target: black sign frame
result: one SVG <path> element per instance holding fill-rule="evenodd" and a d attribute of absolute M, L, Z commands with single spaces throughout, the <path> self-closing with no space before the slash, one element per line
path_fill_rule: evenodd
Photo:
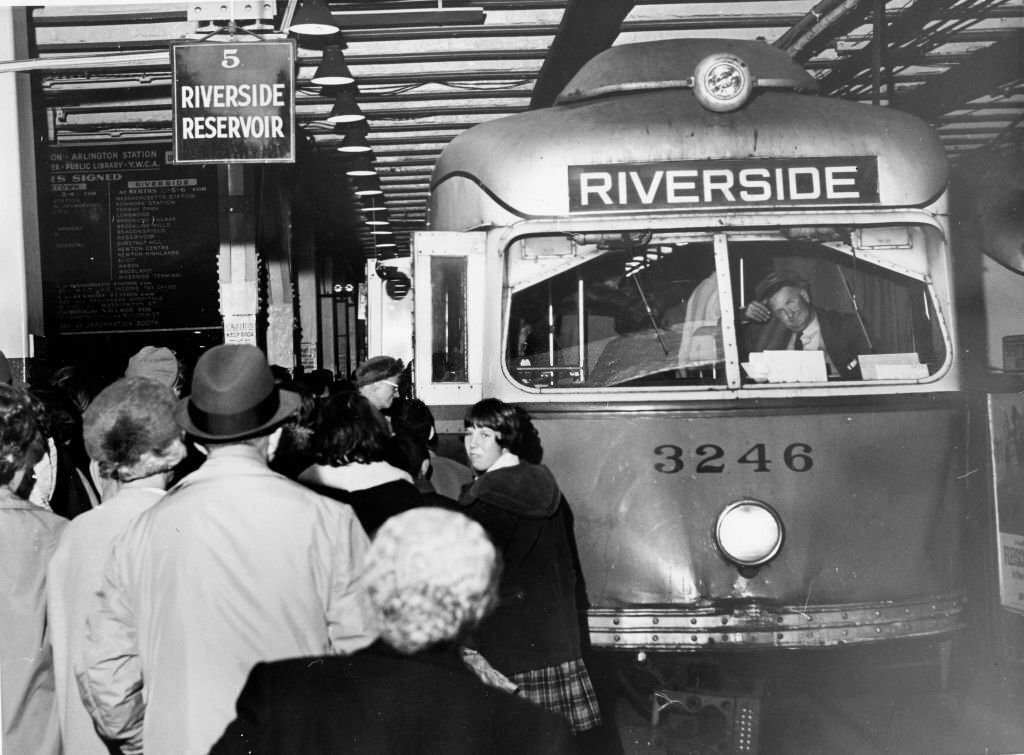
<path fill-rule="evenodd" d="M 580 165 L 569 165 L 567 173 L 570 213 L 638 211 L 697 211 L 708 208 L 783 207 L 826 205 L 859 205 L 879 203 L 878 169 L 876 156 L 836 156 L 832 157 L 759 158 Z"/>
<path fill-rule="evenodd" d="M 185 42 L 171 44 L 173 160 L 174 164 L 219 163 L 294 163 L 296 135 L 295 113 L 296 67 L 296 44 L 294 40 L 266 41 L 233 40 L 229 42 Z"/>

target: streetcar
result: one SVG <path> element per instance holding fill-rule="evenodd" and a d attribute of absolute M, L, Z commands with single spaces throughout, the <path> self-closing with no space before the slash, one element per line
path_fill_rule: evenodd
<path fill-rule="evenodd" d="M 526 407 L 540 432 L 545 457 L 573 510 L 592 647 L 645 654 L 740 649 L 832 647 L 951 636 L 965 623 L 964 568 L 960 562 L 966 408 L 954 299 L 947 189 L 949 169 L 943 148 L 929 125 L 906 113 L 817 95 L 815 79 L 782 51 L 758 40 L 678 39 L 616 46 L 594 57 L 564 88 L 553 106 L 473 126 L 447 145 L 433 173 L 428 230 L 415 235 L 412 259 L 374 261 L 369 272 L 369 350 L 411 359 L 415 394 L 433 408 L 441 434 L 456 439 L 467 407 L 489 396 Z M 855 352 L 834 357 L 835 332 L 824 333 L 825 348 L 767 347 L 762 335 L 779 322 L 785 307 L 764 294 L 766 283 L 782 280 L 824 319 L 826 311 L 856 330 Z M 766 324 L 750 318 L 756 301 L 772 314 Z M 393 285 L 407 273 L 413 289 Z"/>

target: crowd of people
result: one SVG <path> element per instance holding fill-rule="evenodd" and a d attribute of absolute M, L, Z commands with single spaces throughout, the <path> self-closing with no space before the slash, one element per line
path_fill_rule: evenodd
<path fill-rule="evenodd" d="M 402 361 L 384 355 L 368 359 L 345 381 L 324 373 L 296 379 L 249 345 L 220 345 L 207 350 L 191 368 L 189 385 L 173 351 L 148 346 L 131 358 L 122 377 L 94 391 L 20 383 L 0 355 L 0 578 L 7 582 L 0 606 L 0 704 L 4 752 L 83 755 L 113 752 L 182 755 L 193 753 L 565 753 L 594 751 L 583 742 L 599 730 L 603 719 L 583 655 L 582 594 L 569 506 L 542 458 L 541 438 L 525 410 L 492 398 L 476 403 L 464 417 L 466 465 L 437 453 L 437 431 L 429 406 L 404 394 Z"/>

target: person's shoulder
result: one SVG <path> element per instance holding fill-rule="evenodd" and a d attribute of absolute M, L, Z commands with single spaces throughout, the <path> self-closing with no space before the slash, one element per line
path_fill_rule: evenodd
<path fill-rule="evenodd" d="M 399 675 L 402 669 L 408 667 L 408 660 L 375 643 L 353 654 L 341 655 L 336 654 L 313 656 L 304 656 L 264 661 L 255 664 L 250 672 L 250 681 L 269 684 L 276 690 L 308 688 L 326 693 L 330 688 L 351 683 L 363 678 L 393 677 Z"/>
<path fill-rule="evenodd" d="M 466 465 L 454 459 L 438 454 L 434 451 L 430 451 L 430 464 L 436 468 L 442 468 L 453 473 L 464 477 L 467 479 L 472 479 L 474 475 L 472 469 Z"/>
<path fill-rule="evenodd" d="M 43 548 L 51 551 L 55 550 L 64 530 L 69 525 L 69 520 L 42 507 L 13 498 L 4 502 L 5 506 L 0 506 L 0 516 L 4 520 L 2 524 L 8 543 L 20 548 L 20 543 L 39 543 Z"/>
<path fill-rule="evenodd" d="M 552 473 L 544 465 L 521 462 L 513 466 L 490 470 L 482 475 L 464 491 L 459 500 L 460 505 L 467 505 L 477 500 L 504 510 L 516 516 L 546 520 L 558 511 L 562 496 Z"/>

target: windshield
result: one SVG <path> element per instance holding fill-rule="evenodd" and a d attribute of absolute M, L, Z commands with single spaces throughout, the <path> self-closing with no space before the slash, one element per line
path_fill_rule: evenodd
<path fill-rule="evenodd" d="M 946 360 L 946 344 L 927 280 L 926 233 L 904 228 L 855 235 L 824 229 L 801 229 L 800 240 L 769 234 L 721 235 L 717 252 L 714 237 L 691 234 L 603 234 L 599 237 L 536 237 L 511 245 L 508 259 L 509 310 L 505 352 L 509 373 L 523 385 L 552 388 L 662 386 L 675 388 L 728 386 L 726 361 L 738 362 L 740 384 L 924 379 L 936 372 Z"/>

